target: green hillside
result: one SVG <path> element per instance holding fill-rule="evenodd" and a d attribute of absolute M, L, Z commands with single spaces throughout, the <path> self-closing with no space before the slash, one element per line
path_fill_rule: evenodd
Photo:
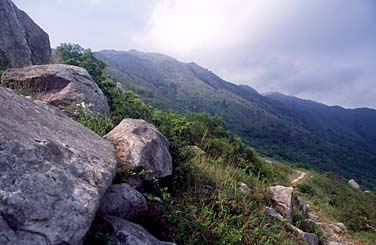
<path fill-rule="evenodd" d="M 244 137 L 245 141 L 264 155 L 295 162 L 303 162 L 317 169 L 336 172 L 348 178 L 354 178 L 363 184 L 374 188 L 376 181 L 376 159 L 375 136 L 367 133 L 376 123 L 375 111 L 370 109 L 358 110 L 352 110 L 338 109 L 334 112 L 330 111 L 323 116 L 321 112 L 328 106 L 322 105 L 316 108 L 311 108 L 303 103 L 297 104 L 293 107 L 274 98 L 261 95 L 249 86 L 239 86 L 225 81 L 211 72 L 193 63 L 183 63 L 165 55 L 150 53 L 144 53 L 133 50 L 128 52 L 107 50 L 95 53 L 96 57 L 104 60 L 108 65 L 107 74 L 123 88 L 132 90 L 139 94 L 144 101 L 162 109 L 170 109 L 182 112 L 205 112 L 211 115 L 218 115 L 222 118 L 229 129 Z M 299 108 L 300 112 L 294 113 L 294 108 Z M 312 116 L 306 117 L 305 110 Z"/>

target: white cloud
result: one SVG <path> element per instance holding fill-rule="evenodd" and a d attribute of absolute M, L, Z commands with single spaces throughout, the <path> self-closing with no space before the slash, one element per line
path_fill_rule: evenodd
<path fill-rule="evenodd" d="M 193 61 L 206 67 L 230 81 L 249 84 L 262 92 L 277 90 L 289 94 L 314 99 L 331 104 L 339 104 L 351 107 L 358 106 L 367 106 L 376 108 L 376 92 L 374 88 L 376 73 L 376 32 L 374 26 L 376 22 L 376 4 L 374 0 L 303 0 L 111 0 L 13 0 L 49 33 L 54 46 L 62 42 L 74 42 L 93 49 L 112 49 L 127 50 L 133 48 L 148 51 L 165 53 L 184 61 Z"/>

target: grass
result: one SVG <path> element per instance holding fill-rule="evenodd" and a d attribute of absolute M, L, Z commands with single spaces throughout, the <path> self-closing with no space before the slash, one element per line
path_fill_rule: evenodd
<path fill-rule="evenodd" d="M 325 174 L 309 172 L 308 177 L 301 181 L 297 186 L 298 189 L 303 198 L 311 204 L 312 211 L 321 219 L 333 222 L 343 222 L 349 230 L 349 236 L 357 241 L 368 242 L 374 242 L 376 235 L 376 211 L 374 207 L 376 206 L 376 195 L 374 192 L 370 193 L 366 193 L 352 189 L 348 184 L 346 180 L 333 174 L 325 173 Z"/>
<path fill-rule="evenodd" d="M 165 223 L 157 225 L 168 228 L 156 235 L 161 239 L 173 241 L 179 244 L 298 244 L 302 243 L 292 232 L 287 224 L 271 219 L 264 211 L 265 205 L 272 205 L 266 190 L 270 183 L 243 169 L 229 165 L 220 160 L 207 159 L 206 161 L 199 161 L 195 159 L 178 167 L 173 182 L 169 187 L 171 194 L 167 200 L 162 198 L 163 202 L 158 204 L 160 215 L 154 219 Z M 245 183 L 254 190 L 254 194 L 250 197 L 239 190 L 239 182 Z M 287 180 L 282 178 L 274 183 L 283 183 Z"/>

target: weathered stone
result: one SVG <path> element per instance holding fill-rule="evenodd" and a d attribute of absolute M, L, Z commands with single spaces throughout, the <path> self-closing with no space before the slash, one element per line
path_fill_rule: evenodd
<path fill-rule="evenodd" d="M 240 190 L 245 194 L 249 196 L 251 196 L 255 193 L 254 192 L 248 185 L 244 183 L 240 183 L 239 186 Z"/>
<path fill-rule="evenodd" d="M 315 222 L 319 227 L 323 233 L 326 238 L 331 241 L 336 242 L 341 242 L 339 235 L 347 232 L 346 226 L 342 223 L 336 223 L 334 224 L 326 222 Z"/>
<path fill-rule="evenodd" d="M 266 207 L 266 210 L 269 216 L 280 221 L 285 221 L 285 218 L 274 209 L 270 207 Z"/>
<path fill-rule="evenodd" d="M 37 64 L 45 64 L 49 63 L 51 55 L 51 51 L 49 37 L 26 13 L 18 9 L 12 1 L 8 0 L 0 0 L 0 7 L 0 67 L 22 67 Z"/>
<path fill-rule="evenodd" d="M 121 168 L 127 168 L 134 170 L 144 169 L 145 174 L 144 179 L 151 179 L 155 177 L 164 177 L 172 174 L 172 159 L 169 150 L 169 143 L 166 137 L 162 134 L 151 124 L 143 120 L 131 119 L 124 119 L 121 123 L 105 136 L 105 138 L 111 140 L 117 149 L 117 155 L 121 162 Z"/>
<path fill-rule="evenodd" d="M 351 187 L 355 189 L 358 190 L 360 189 L 360 185 L 353 179 L 351 179 L 351 181 L 350 179 L 348 183 L 350 186 Z"/>
<path fill-rule="evenodd" d="M 297 200 L 297 206 L 300 211 L 305 218 L 308 218 L 308 215 L 309 211 L 307 203 L 300 197 L 298 197 Z"/>
<path fill-rule="evenodd" d="M 269 192 L 271 196 L 271 199 L 282 209 L 283 213 L 283 215 L 290 221 L 288 222 L 292 222 L 293 218 L 293 194 L 292 196 L 293 191 L 293 187 L 288 187 L 277 185 L 279 186 L 275 186 L 269 187 Z"/>
<path fill-rule="evenodd" d="M 290 225 L 291 229 L 297 232 L 301 238 L 301 239 L 305 241 L 307 245 L 317 245 L 319 244 L 319 240 L 316 234 L 312 233 L 305 232 L 298 228 L 292 225 Z"/>
<path fill-rule="evenodd" d="M 317 245 L 319 244 L 319 240 L 316 234 L 312 233 L 305 232 L 295 226 L 290 223 L 288 223 L 289 227 L 294 231 L 298 233 L 301 239 L 305 241 L 308 245 Z M 287 219 L 286 219 L 274 209 L 269 207 L 266 207 L 266 212 L 267 210 L 268 215 L 277 220 L 282 221 L 287 221 Z"/>
<path fill-rule="evenodd" d="M 142 194 L 127 184 L 117 184 L 111 186 L 107 191 L 105 195 L 102 199 L 99 211 L 99 215 L 103 216 L 107 215 L 119 217 L 129 220 L 134 218 L 145 212 L 147 208 L 146 200 Z"/>
<path fill-rule="evenodd" d="M 120 218 L 111 216 L 107 216 L 103 218 L 112 226 L 113 230 L 113 242 L 117 245 L 173 245 L 173 243 L 165 242 L 160 241 L 153 236 L 141 226 L 130 222 Z"/>
<path fill-rule="evenodd" d="M 0 244 L 79 244 L 88 230 L 99 206 L 100 199 L 110 185 L 116 170 L 116 159 L 112 145 L 85 127 L 75 122 L 56 109 L 46 104 L 38 104 L 0 86 Z"/>
<path fill-rule="evenodd" d="M 2 79 L 8 87 L 16 90 L 20 88 L 25 89 L 39 99 L 47 102 L 62 109 L 65 109 L 80 104 L 87 113 L 100 113 L 109 116 L 110 114 L 110 110 L 107 99 L 103 93 L 86 70 L 82 68 L 74 66 L 58 64 L 52 64 L 50 65 L 31 66 L 22 68 L 15 68 L 6 70 L 2 76 Z"/>

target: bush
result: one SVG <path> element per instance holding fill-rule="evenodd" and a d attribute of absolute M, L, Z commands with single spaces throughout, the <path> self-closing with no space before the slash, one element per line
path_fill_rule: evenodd
<path fill-rule="evenodd" d="M 109 132 L 113 127 L 112 123 L 108 118 L 103 115 L 99 114 L 89 114 L 85 113 L 83 108 L 82 107 L 78 107 L 76 111 L 77 114 L 74 117 L 75 120 L 85 126 L 89 128 L 99 135 L 103 136 Z"/>

